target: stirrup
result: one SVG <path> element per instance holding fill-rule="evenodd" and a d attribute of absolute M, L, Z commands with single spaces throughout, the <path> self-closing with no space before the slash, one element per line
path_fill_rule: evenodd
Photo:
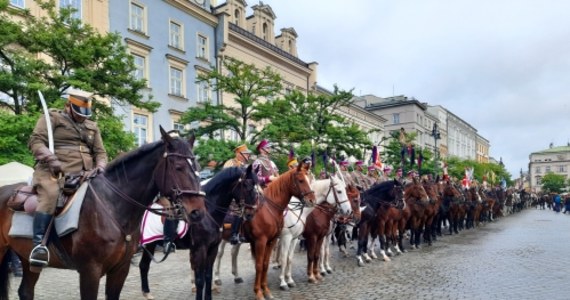
<path fill-rule="evenodd" d="M 42 268 L 48 265 L 50 258 L 50 254 L 48 248 L 44 245 L 39 244 L 33 248 L 30 254 L 29 261 L 30 265 L 34 267 L 38 267 Z M 39 255 L 41 251 L 44 251 L 47 256 L 47 260 L 42 260 L 35 258 L 34 259 L 34 254 Z"/>
<path fill-rule="evenodd" d="M 176 251 L 176 247 L 175 243 L 171 242 L 167 242 L 163 247 L 163 252 L 166 253 L 171 253 L 169 252 L 175 253 Z"/>

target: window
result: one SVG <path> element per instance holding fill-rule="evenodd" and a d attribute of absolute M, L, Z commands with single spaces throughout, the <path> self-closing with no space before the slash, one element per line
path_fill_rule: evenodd
<path fill-rule="evenodd" d="M 131 2 L 130 9 L 130 29 L 143 33 L 147 32 L 146 31 L 145 16 L 145 8 L 141 5 Z"/>
<path fill-rule="evenodd" d="M 9 3 L 14 6 L 21 8 L 25 8 L 24 4 L 24 0 L 10 0 Z"/>
<path fill-rule="evenodd" d="M 179 49 L 183 49 L 183 36 L 182 25 L 179 24 L 171 21 L 170 24 L 170 28 L 169 30 L 170 34 L 169 41 L 169 45 L 175 48 Z"/>
<path fill-rule="evenodd" d="M 394 113 L 393 116 L 393 124 L 399 124 L 400 122 L 400 117 L 399 113 Z"/>
<path fill-rule="evenodd" d="M 173 125 L 173 130 L 177 130 L 178 132 L 182 134 L 185 133 L 185 126 L 183 124 L 176 122 L 174 122 Z"/>
<path fill-rule="evenodd" d="M 210 85 L 208 81 L 199 81 L 201 82 L 197 82 L 197 91 L 198 93 L 197 98 L 197 102 L 201 103 L 208 102 L 210 99 Z"/>
<path fill-rule="evenodd" d="M 541 168 L 540 167 L 536 167 L 535 170 L 536 173 L 539 174 L 541 173 Z"/>
<path fill-rule="evenodd" d="M 81 19 L 81 0 L 60 0 L 60 8 L 70 8 L 74 11 L 71 13 L 71 17 L 77 19 Z"/>
<path fill-rule="evenodd" d="M 541 176 L 537 176 L 535 177 L 536 181 L 536 185 L 540 185 L 542 184 L 541 179 L 542 181 L 542 177 Z"/>
<path fill-rule="evenodd" d="M 197 39 L 197 57 L 202 58 L 206 60 L 208 60 L 209 55 L 208 50 L 208 38 L 202 35 L 198 35 Z"/>
<path fill-rule="evenodd" d="M 239 25 L 240 16 L 240 12 L 237 8 L 234 12 L 235 25 L 239 26 L 240 24 Z"/>
<path fill-rule="evenodd" d="M 268 28 L 267 23 L 263 23 L 262 28 L 262 34 L 263 40 L 268 40 L 267 34 Z"/>
<path fill-rule="evenodd" d="M 183 96 L 183 90 L 182 86 L 183 80 L 183 71 L 179 69 L 172 67 L 170 67 L 170 94 L 177 96 Z"/>
<path fill-rule="evenodd" d="M 134 63 L 135 69 L 133 72 L 133 75 L 137 80 L 146 79 L 146 57 L 135 54 L 132 54 L 134 59 Z"/>
<path fill-rule="evenodd" d="M 550 166 L 546 166 L 545 169 L 545 173 L 547 173 L 551 172 L 551 167 Z"/>
<path fill-rule="evenodd" d="M 135 141 L 137 145 L 138 147 L 147 143 L 148 123 L 148 116 L 140 114 L 135 113 L 133 119 L 133 131 L 135 135 L 136 140 Z"/>
<path fill-rule="evenodd" d="M 566 169 L 564 165 L 560 165 L 558 169 L 558 172 L 566 172 Z"/>

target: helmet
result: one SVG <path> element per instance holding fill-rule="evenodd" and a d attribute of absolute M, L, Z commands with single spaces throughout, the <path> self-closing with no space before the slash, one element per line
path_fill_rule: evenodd
<path fill-rule="evenodd" d="M 78 115 L 82 117 L 88 118 L 91 117 L 91 99 L 85 97 L 74 95 L 69 95 L 69 99 L 68 100 L 73 111 Z"/>

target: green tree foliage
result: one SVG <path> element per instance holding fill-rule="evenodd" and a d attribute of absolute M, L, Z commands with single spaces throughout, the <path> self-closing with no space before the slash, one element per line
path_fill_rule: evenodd
<path fill-rule="evenodd" d="M 353 95 L 351 91 L 344 91 L 335 86 L 332 95 L 320 94 L 310 94 L 306 96 L 300 92 L 294 91 L 283 98 L 268 102 L 259 105 L 257 112 L 253 115 L 253 119 L 268 124 L 261 130 L 260 135 L 268 138 L 279 145 L 281 149 L 288 150 L 290 145 L 298 145 L 305 142 L 311 141 L 316 151 L 321 154 L 326 150 L 330 154 L 333 149 L 338 153 L 342 152 L 359 157 L 362 155 L 362 149 L 371 147 L 371 143 L 366 133 L 338 113 L 340 108 L 348 106 L 352 103 Z"/>
<path fill-rule="evenodd" d="M 0 165 L 15 161 L 20 162 L 27 165 L 32 166 L 34 162 L 32 155 L 27 146 L 29 137 L 37 121 L 39 114 L 34 114 L 16 115 L 0 110 Z"/>
<path fill-rule="evenodd" d="M 235 155 L 233 149 L 241 143 L 230 141 L 223 141 L 216 139 L 200 139 L 195 148 L 194 147 L 194 151 L 198 158 L 198 160 L 202 167 L 207 165 L 211 161 L 215 161 L 217 164 L 216 169 L 220 169 L 225 161 L 234 157 Z M 252 148 L 248 146 L 248 148 Z"/>
<path fill-rule="evenodd" d="M 451 157 L 446 160 L 448 165 L 448 169 L 449 175 L 453 178 L 460 179 L 464 178 L 466 168 L 474 168 L 473 176 L 477 181 L 482 182 L 484 177 L 486 178 L 488 183 L 492 185 L 499 185 L 501 179 L 505 179 L 507 181 L 507 185 L 512 185 L 511 175 L 501 164 L 485 163 L 481 163 L 471 160 L 462 160 L 456 157 Z"/>
<path fill-rule="evenodd" d="M 250 129 L 250 125 L 254 125 L 251 119 L 261 101 L 276 96 L 282 89 L 281 76 L 268 67 L 262 70 L 258 69 L 255 65 L 246 63 L 230 58 L 224 58 L 222 70 L 216 69 L 198 77 L 198 82 L 207 82 L 212 84 L 213 90 L 233 94 L 235 105 L 215 105 L 208 103 L 201 106 L 191 108 L 181 117 L 181 122 L 187 124 L 193 121 L 201 121 L 203 126 L 196 134 L 210 134 L 220 129 L 235 131 L 243 143 L 250 137 L 249 143 L 253 144 L 257 141 L 258 133 Z"/>
<path fill-rule="evenodd" d="M 542 189 L 544 192 L 551 193 L 560 193 L 567 187 L 566 182 L 565 176 L 561 175 L 550 172 L 546 174 L 545 175 L 541 181 L 542 185 Z"/>
<path fill-rule="evenodd" d="M 21 143 L 17 151 L 2 152 L 0 159 L 7 161 L 16 160 L 30 164 L 32 159 L 27 157 L 27 140 L 38 118 L 41 107 L 37 91 L 42 90 L 49 107 L 63 107 L 61 96 L 72 87 L 80 89 L 122 105 L 129 104 L 155 112 L 160 104 L 143 97 L 141 92 L 146 86 L 145 80 L 138 80 L 131 74 L 135 69 L 132 57 L 127 52 L 118 34 L 110 33 L 100 33 L 90 26 L 73 17 L 74 9 L 64 8 L 58 10 L 55 1 L 35 0 L 45 13 L 42 17 L 33 16 L 29 11 L 10 8 L 5 0 L 0 0 L 0 95 L 0 109 L 18 116 L 2 116 L 0 145 L 11 145 L 16 139 Z M 134 137 L 129 133 L 124 132 L 121 120 L 114 116 L 112 106 L 94 101 L 93 118 L 98 121 L 106 148 L 111 158 L 134 147 Z M 11 135 L 18 133 L 17 138 Z"/>

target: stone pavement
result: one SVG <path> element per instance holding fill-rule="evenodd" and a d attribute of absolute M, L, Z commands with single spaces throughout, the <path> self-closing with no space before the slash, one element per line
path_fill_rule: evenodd
<path fill-rule="evenodd" d="M 529 209 L 518 214 L 507 217 L 473 230 L 463 231 L 458 235 L 441 237 L 433 246 L 411 251 L 395 258 L 391 262 L 373 261 L 363 267 L 358 267 L 354 257 L 344 258 L 333 248 L 333 261 L 334 273 L 326 276 L 323 282 L 316 284 L 307 284 L 305 272 L 306 262 L 305 252 L 296 256 L 293 275 L 298 286 L 286 292 L 279 290 L 278 270 L 270 269 L 269 274 L 270 287 L 276 299 L 465 299 L 570 299 L 567 287 L 570 282 L 570 243 L 570 216 L 556 213 L 552 211 Z M 192 299 L 189 273 L 188 252 L 180 250 L 173 254 L 165 263 L 151 266 L 150 279 L 152 292 L 157 299 Z M 79 299 L 77 272 L 72 271 L 48 269 L 43 272 L 36 288 L 36 299 Z M 229 267 L 228 248 L 224 260 L 225 268 L 222 272 L 223 285 L 221 293 L 213 297 L 217 299 L 253 299 L 254 268 L 248 246 L 244 245 L 240 254 L 240 273 L 246 282 L 235 285 Z M 140 290 L 138 267 L 132 267 L 122 294 L 122 299 L 143 299 Z M 12 280 L 11 299 L 16 299 L 17 280 Z M 104 299 L 104 278 L 100 287 L 99 299 Z"/>

